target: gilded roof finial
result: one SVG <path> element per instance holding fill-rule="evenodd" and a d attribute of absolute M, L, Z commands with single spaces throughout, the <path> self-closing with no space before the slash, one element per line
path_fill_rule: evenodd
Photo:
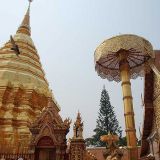
<path fill-rule="evenodd" d="M 26 34 L 30 36 L 31 35 L 30 20 L 30 10 L 31 2 L 34 0 L 29 0 L 29 5 L 27 11 L 21 24 L 19 28 L 18 29 L 17 33 L 21 33 Z"/>
<path fill-rule="evenodd" d="M 80 113 L 78 110 L 77 118 L 75 122 L 73 127 L 74 133 L 74 134 L 73 138 L 76 139 L 78 138 L 79 140 L 79 138 L 82 139 L 83 139 L 83 124 Z"/>
<path fill-rule="evenodd" d="M 77 119 L 81 119 L 81 118 L 79 110 L 78 109 Z"/>

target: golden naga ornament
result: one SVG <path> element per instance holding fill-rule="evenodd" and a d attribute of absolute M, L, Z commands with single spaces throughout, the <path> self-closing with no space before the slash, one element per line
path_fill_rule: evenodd
<path fill-rule="evenodd" d="M 108 135 L 104 135 L 100 137 L 100 140 L 109 144 L 110 145 L 113 143 L 117 143 L 115 142 L 119 141 L 119 137 L 116 135 L 114 135 L 110 133 Z"/>
<path fill-rule="evenodd" d="M 100 137 L 100 140 L 107 143 L 106 149 L 104 153 L 103 154 L 104 158 L 107 160 L 121 160 L 123 156 L 123 153 L 122 150 L 116 145 L 116 141 L 117 142 L 119 141 L 119 137 L 116 135 L 114 135 L 110 133 L 108 135 L 104 135 Z"/>

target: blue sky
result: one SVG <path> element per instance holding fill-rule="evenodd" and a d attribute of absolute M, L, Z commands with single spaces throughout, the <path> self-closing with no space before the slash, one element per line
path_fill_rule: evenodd
<path fill-rule="evenodd" d="M 115 112 L 122 128 L 124 129 L 124 118 L 122 96 L 120 83 L 113 82 L 109 82 L 98 77 L 94 68 L 94 51 L 99 44 L 106 39 L 116 35 L 129 33 L 139 35 L 150 41 L 155 49 L 160 49 L 160 14 L 159 10 L 160 2 L 159 0 L 34 0 L 31 9 L 31 18 L 32 38 L 38 50 L 45 73 L 55 97 L 61 107 L 61 114 L 63 118 L 70 117 L 74 120 L 78 110 L 82 113 L 82 117 L 84 122 L 84 132 L 85 137 L 91 136 L 96 125 L 96 120 L 98 115 L 100 95 L 104 84 L 110 95 L 111 103 L 115 108 Z M 28 5 L 27 0 L 6 0 L 1 2 L 0 18 L 1 22 L 0 36 L 0 43 L 1 45 L 9 39 L 10 34 L 14 34 L 21 22 Z M 132 81 L 135 115 L 137 129 L 142 122 L 143 116 L 143 110 L 141 106 L 141 93 L 143 93 L 143 79 L 139 78 L 139 79 Z"/>

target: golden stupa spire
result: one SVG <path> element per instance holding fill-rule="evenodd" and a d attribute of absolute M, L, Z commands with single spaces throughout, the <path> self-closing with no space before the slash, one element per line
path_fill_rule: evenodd
<path fill-rule="evenodd" d="M 78 109 L 77 119 L 76 120 L 77 123 L 81 123 L 81 115 Z"/>
<path fill-rule="evenodd" d="M 29 0 L 29 5 L 27 11 L 21 24 L 17 31 L 17 33 L 21 33 L 26 34 L 30 36 L 31 34 L 30 19 L 30 8 L 32 0 Z"/>

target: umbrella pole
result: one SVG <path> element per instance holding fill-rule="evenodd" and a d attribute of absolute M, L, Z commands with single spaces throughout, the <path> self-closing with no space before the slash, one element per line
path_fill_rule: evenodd
<path fill-rule="evenodd" d="M 127 56 L 128 54 L 124 52 L 123 52 L 119 54 L 119 59 L 120 73 L 122 84 L 121 83 L 123 95 L 124 111 L 125 120 L 126 130 L 127 146 L 129 153 L 129 160 L 138 160 L 137 144 L 136 133 L 134 117 L 133 104 L 132 94 L 131 90 L 130 75 L 130 68 L 129 64 L 127 60 Z"/>

